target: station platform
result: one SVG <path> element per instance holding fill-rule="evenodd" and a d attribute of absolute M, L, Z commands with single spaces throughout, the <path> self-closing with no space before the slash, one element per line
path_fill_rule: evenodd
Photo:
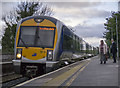
<path fill-rule="evenodd" d="M 105 63 L 107 64 L 100 64 L 99 56 L 96 56 L 94 57 L 77 62 L 65 67 L 61 68 L 57 70 L 46 74 L 32 79 L 16 86 L 15 87 L 15 88 L 28 87 L 33 87 L 44 88 L 49 87 L 54 88 L 52 87 L 59 88 L 91 88 L 109 88 L 119 88 L 118 83 L 118 62 L 114 64 L 112 59 L 107 59 L 109 60 Z"/>

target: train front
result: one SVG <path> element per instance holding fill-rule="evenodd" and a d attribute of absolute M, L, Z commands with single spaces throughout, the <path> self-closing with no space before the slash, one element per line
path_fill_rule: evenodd
<path fill-rule="evenodd" d="M 16 32 L 15 47 L 15 59 L 13 61 L 14 69 L 16 73 L 21 74 L 25 74 L 30 75 L 28 74 L 38 75 L 42 74 L 46 72 L 46 61 L 54 61 L 53 56 L 53 52 L 55 48 L 57 40 L 57 31 L 55 23 L 55 19 L 53 19 L 49 17 L 40 16 L 38 17 L 28 17 L 22 20 L 21 21 L 18 25 Z"/>

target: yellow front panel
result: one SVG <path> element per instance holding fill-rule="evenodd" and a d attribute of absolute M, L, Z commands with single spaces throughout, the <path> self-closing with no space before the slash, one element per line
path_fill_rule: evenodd
<path fill-rule="evenodd" d="M 37 48 L 39 49 L 29 48 L 24 48 L 22 51 L 22 56 L 28 59 L 33 60 L 38 60 L 46 57 L 47 55 L 47 51 L 42 49 Z"/>
<path fill-rule="evenodd" d="M 33 20 L 35 19 L 32 19 L 28 20 L 22 23 L 21 26 L 37 26 L 37 23 Z"/>

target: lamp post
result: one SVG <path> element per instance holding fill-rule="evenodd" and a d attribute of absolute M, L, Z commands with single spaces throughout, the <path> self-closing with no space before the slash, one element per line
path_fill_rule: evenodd
<path fill-rule="evenodd" d="M 119 61 L 119 52 L 118 39 L 118 33 L 117 20 L 117 15 L 115 16 L 116 18 L 116 35 L 117 47 L 117 58 Z"/>

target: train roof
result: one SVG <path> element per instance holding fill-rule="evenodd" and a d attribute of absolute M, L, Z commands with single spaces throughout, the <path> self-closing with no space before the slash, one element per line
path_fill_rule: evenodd
<path fill-rule="evenodd" d="M 46 19 L 52 21 L 56 26 L 56 22 L 59 21 L 55 18 L 48 16 L 30 16 L 25 18 L 24 17 L 21 21 L 21 23 L 22 23 L 27 20 L 34 18 L 34 19 L 38 18 L 39 19 Z"/>

